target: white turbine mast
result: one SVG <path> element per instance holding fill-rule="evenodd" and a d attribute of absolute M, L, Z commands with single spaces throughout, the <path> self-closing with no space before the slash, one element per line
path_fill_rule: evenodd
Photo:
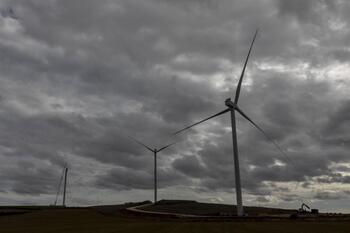
<path fill-rule="evenodd" d="M 137 143 L 153 153 L 154 155 L 154 203 L 158 202 L 157 201 L 157 185 L 158 181 L 157 172 L 157 153 L 175 144 L 177 142 L 174 142 L 162 147 L 159 149 L 156 148 L 152 149 L 148 146 L 138 140 L 134 138 L 129 136 L 129 138 L 130 138 Z"/>

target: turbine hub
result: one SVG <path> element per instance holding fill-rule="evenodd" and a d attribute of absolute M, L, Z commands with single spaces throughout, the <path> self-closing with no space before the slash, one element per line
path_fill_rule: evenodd
<path fill-rule="evenodd" d="M 232 102 L 231 98 L 227 98 L 225 101 L 225 105 L 230 108 L 234 109 L 236 106 L 237 105 L 233 102 Z"/>

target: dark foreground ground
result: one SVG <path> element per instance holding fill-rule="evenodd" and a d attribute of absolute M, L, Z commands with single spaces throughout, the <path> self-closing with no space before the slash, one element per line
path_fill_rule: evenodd
<path fill-rule="evenodd" d="M 290 233 L 295 232 L 300 233 L 304 232 L 325 233 L 350 233 L 350 221 L 345 218 L 340 218 L 337 220 L 334 218 L 324 218 L 317 220 L 291 220 L 287 218 L 282 220 L 270 220 L 266 221 L 252 220 L 247 221 L 211 219 L 202 220 L 184 219 L 179 219 L 163 217 L 152 217 L 135 215 L 125 210 L 125 205 L 117 206 L 103 206 L 87 208 L 33 208 L 26 212 L 9 215 L 0 215 L 0 233 L 41 233 L 45 232 L 56 233 L 56 232 L 75 233 L 106 233 L 119 232 L 123 233 L 136 232 L 148 232 L 175 233 L 179 232 L 184 233 L 196 232 L 200 233 L 231 232 L 247 232 Z M 133 206 L 131 204 L 126 206 Z"/>

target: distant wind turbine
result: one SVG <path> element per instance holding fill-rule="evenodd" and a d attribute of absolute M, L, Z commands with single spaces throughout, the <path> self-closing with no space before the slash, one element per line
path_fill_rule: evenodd
<path fill-rule="evenodd" d="M 241 87 L 244 74 L 252 48 L 258 32 L 258 30 L 256 30 L 252 41 L 250 46 L 249 51 L 244 64 L 236 90 L 234 102 L 229 98 L 225 99 L 225 104 L 228 108 L 216 114 L 211 116 L 191 125 L 184 128 L 174 133 L 177 134 L 203 122 L 231 111 L 232 141 L 233 139 L 233 154 L 235 170 L 236 195 L 237 203 L 237 216 L 243 216 L 244 214 L 242 200 L 241 182 L 240 175 L 239 165 L 238 150 L 237 141 L 236 126 L 235 111 L 236 111 L 245 118 L 252 124 L 270 140 L 277 148 L 284 155 L 288 158 L 286 154 L 283 151 L 278 145 L 278 144 L 271 139 L 266 132 L 250 119 L 238 106 L 238 102 L 240 94 Z"/>
<path fill-rule="evenodd" d="M 57 191 L 56 198 L 54 204 L 55 205 L 57 205 L 58 198 L 61 188 L 62 180 L 63 182 L 63 191 L 62 206 L 66 207 L 65 206 L 66 200 L 66 190 L 67 182 L 68 168 L 66 163 L 63 169 L 62 176 L 61 176 Z"/>
<path fill-rule="evenodd" d="M 152 149 L 148 146 L 136 139 L 132 137 L 130 137 L 131 139 L 140 145 L 144 147 L 148 150 L 152 152 L 153 152 L 154 156 L 154 203 L 158 202 L 157 201 L 157 153 L 175 144 L 177 142 L 171 143 L 159 149 L 156 148 Z"/>
<path fill-rule="evenodd" d="M 63 197 L 62 204 L 64 208 L 66 205 L 66 195 L 67 179 L 68 171 L 68 167 L 65 167 L 64 174 L 64 182 Z"/>

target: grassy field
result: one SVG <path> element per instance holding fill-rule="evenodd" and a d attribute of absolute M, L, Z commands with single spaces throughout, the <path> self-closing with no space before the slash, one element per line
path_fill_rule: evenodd
<path fill-rule="evenodd" d="M 218 204 L 206 203 L 202 203 L 194 201 L 174 200 L 162 200 L 153 205 L 140 208 L 140 209 L 150 211 L 164 212 L 173 213 L 187 214 L 196 215 L 209 216 L 236 215 L 236 206 L 232 205 Z M 295 210 L 287 209 L 269 208 L 259 207 L 250 207 L 244 206 L 244 212 L 250 216 L 269 215 L 289 215 L 296 212 Z"/>
<path fill-rule="evenodd" d="M 181 220 L 168 220 L 153 218 L 147 218 L 123 215 L 116 212 L 109 214 L 101 213 L 97 208 L 78 208 L 72 209 L 69 208 L 65 209 L 48 209 L 34 211 L 30 213 L 0 217 L 0 232 L 3 233 L 62 233 L 62 232 L 69 233 L 118 233 L 116 232 L 127 233 L 138 232 L 185 233 L 196 232 L 201 233 L 212 232 L 210 233 L 221 232 L 244 232 L 289 233 L 296 232 L 300 233 L 304 232 L 323 233 L 346 233 L 350 232 L 350 222 L 315 222 L 293 221 L 259 222 L 202 222 L 198 221 L 192 222 Z"/>

